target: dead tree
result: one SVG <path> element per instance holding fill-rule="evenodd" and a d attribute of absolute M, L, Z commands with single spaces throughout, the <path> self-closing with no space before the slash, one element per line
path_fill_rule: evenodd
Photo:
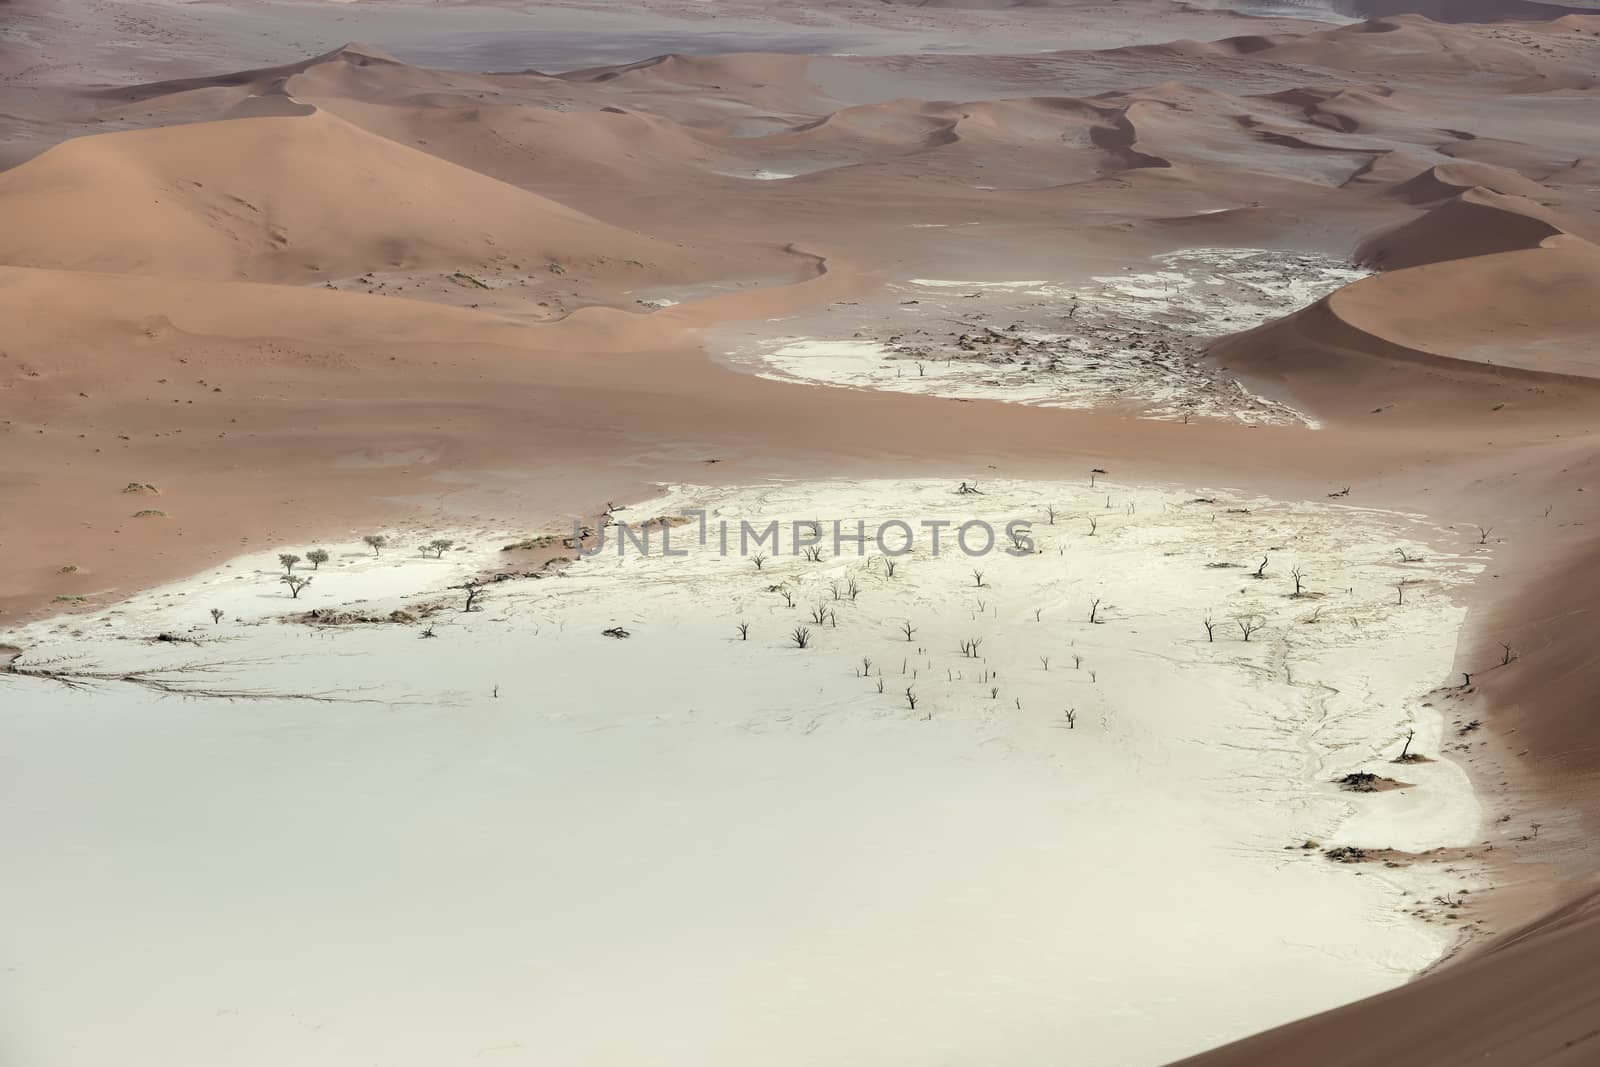
<path fill-rule="evenodd" d="M 893 559 L 885 558 L 885 564 L 886 576 L 891 578 L 895 577 L 897 561 Z"/>
<path fill-rule="evenodd" d="M 983 495 L 982 491 L 977 487 L 977 483 L 973 483 L 969 485 L 966 481 L 962 481 L 958 488 L 957 493 L 961 495 Z"/>
<path fill-rule="evenodd" d="M 224 612 L 220 609 L 214 608 L 209 611 L 214 624 L 220 623 L 224 617 Z"/>
<path fill-rule="evenodd" d="M 905 694 L 910 710 L 915 710 L 918 699 L 912 687 L 906 687 Z"/>
<path fill-rule="evenodd" d="M 809 628 L 802 626 L 796 626 L 791 633 L 790 638 L 797 649 L 805 649 L 809 647 L 812 639 L 812 633 Z"/>
<path fill-rule="evenodd" d="M 983 578 L 984 572 L 975 568 L 971 573 L 972 573 L 975 579 L 975 585 L 980 588 L 983 587 Z"/>
<path fill-rule="evenodd" d="M 1048 524 L 1054 525 L 1057 514 L 1056 508 L 1052 505 L 1047 505 L 1045 510 L 1046 512 Z"/>
<path fill-rule="evenodd" d="M 740 622 L 737 625 L 741 640 L 746 641 L 748 640 L 749 622 Z"/>
<path fill-rule="evenodd" d="M 1095 536 L 1097 531 L 1099 521 L 1097 517 L 1090 516 L 1087 520 L 1090 527 L 1090 536 Z"/>
<path fill-rule="evenodd" d="M 857 600 L 860 592 L 860 586 L 856 579 L 851 578 L 847 579 L 845 592 L 849 600 L 853 603 Z"/>
<path fill-rule="evenodd" d="M 1252 576 L 1257 579 L 1264 579 L 1265 575 L 1265 571 L 1268 564 L 1268 557 L 1265 556 Z"/>
<path fill-rule="evenodd" d="M 1487 544 L 1488 537 L 1495 527 L 1485 527 L 1478 524 L 1477 528 L 1480 534 L 1479 545 Z"/>
<path fill-rule="evenodd" d="M 1501 664 L 1503 666 L 1509 665 L 1517 656 L 1516 652 L 1511 644 L 1506 642 L 1500 642 L 1503 652 Z"/>
<path fill-rule="evenodd" d="M 1075 729 L 1076 713 L 1075 707 L 1072 709 L 1067 709 L 1064 713 L 1065 720 L 1068 729 Z"/>
<path fill-rule="evenodd" d="M 1207 633 L 1208 643 L 1214 643 L 1214 629 L 1215 623 L 1212 615 L 1208 614 L 1203 618 L 1203 625 Z"/>
<path fill-rule="evenodd" d="M 1249 642 L 1252 634 L 1260 630 L 1264 626 L 1264 621 L 1254 616 L 1247 616 L 1237 620 L 1245 642 Z"/>
<path fill-rule="evenodd" d="M 758 571 L 761 570 L 768 557 L 762 554 L 757 554 L 751 557 L 755 567 Z"/>
<path fill-rule="evenodd" d="M 1297 565 L 1291 569 L 1291 574 L 1294 584 L 1294 588 L 1293 597 L 1298 598 L 1303 597 L 1303 584 L 1304 576 L 1300 567 Z"/>
<path fill-rule="evenodd" d="M 1401 563 L 1408 563 L 1421 562 L 1423 558 L 1409 552 L 1403 547 L 1397 549 Z"/>
<path fill-rule="evenodd" d="M 908 620 L 902 624 L 901 631 L 904 635 L 907 643 L 911 642 L 916 630 Z"/>
<path fill-rule="evenodd" d="M 1088 620 L 1091 624 L 1099 623 L 1098 612 L 1102 601 L 1097 597 L 1091 604 Z"/>
<path fill-rule="evenodd" d="M 475 610 L 481 610 L 476 603 L 487 587 L 487 583 L 476 579 L 465 582 L 460 585 L 452 587 L 463 591 L 465 595 L 465 600 L 462 612 L 471 612 Z"/>

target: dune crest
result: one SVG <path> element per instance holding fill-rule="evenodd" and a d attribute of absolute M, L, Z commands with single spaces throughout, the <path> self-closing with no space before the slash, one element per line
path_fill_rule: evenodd
<path fill-rule="evenodd" d="M 1398 270 L 1427 264 L 1538 247 L 1545 239 L 1568 232 L 1567 225 L 1551 210 L 1525 196 L 1504 194 L 1476 185 L 1410 221 L 1366 239 L 1356 248 L 1355 261 L 1377 269 Z"/>

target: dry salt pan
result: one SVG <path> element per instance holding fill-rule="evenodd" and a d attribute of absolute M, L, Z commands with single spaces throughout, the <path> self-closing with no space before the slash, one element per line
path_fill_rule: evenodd
<path fill-rule="evenodd" d="M 474 1062 L 812 1067 L 819 1063 L 1005 1062 L 1152 1065 L 1401 983 L 1448 949 L 1457 929 L 1404 914 L 1410 901 L 1477 887 L 1468 869 L 1331 863 L 1323 849 L 1459 845 L 1476 839 L 1480 814 L 1464 775 L 1452 762 L 1391 765 L 1402 744 L 1438 757 L 1442 724 L 1423 696 L 1447 677 L 1463 612 L 1453 597 L 1484 551 L 1401 514 L 1115 484 L 949 480 L 798 483 L 727 489 L 681 487 L 615 516 L 638 529 L 657 517 L 704 512 L 706 524 L 652 522 L 652 553 L 603 551 L 556 576 L 491 583 L 468 614 L 459 585 L 510 558 L 500 548 L 529 532 L 389 531 L 388 549 L 338 545 L 293 602 L 273 550 L 121 604 L 9 634 L 25 674 L 0 674 L 1 843 L 10 861 L 0 900 L 22 922 L 6 944 L 15 1058 L 58 1067 L 377 1062 L 402 1067 Z M 820 555 L 721 552 L 721 523 L 822 527 Z M 1406 788 L 1350 794 L 1332 780 L 1362 770 L 1404 780 Z M 974 522 L 998 532 L 994 550 L 966 555 L 952 532 Z M 908 554 L 886 556 L 875 531 L 896 520 L 915 531 Z M 291 616 L 310 611 L 412 621 L 309 625 Z M 453 540 L 436 558 L 396 546 Z M 1003 532 L 1026 520 L 1026 552 Z M 832 522 L 869 543 L 833 542 Z"/>
<path fill-rule="evenodd" d="M 916 278 L 899 287 L 918 303 L 911 320 L 895 330 L 847 340 L 802 336 L 769 337 L 733 354 L 735 360 L 772 377 L 806 380 L 826 384 L 1081 409 L 1114 406 L 1156 419 L 1222 418 L 1246 423 L 1315 426 L 1314 420 L 1286 404 L 1262 397 L 1202 361 L 1205 341 L 1244 330 L 1306 306 L 1366 273 L 1325 257 L 1268 250 L 1192 249 L 1155 257 L 1156 270 L 1095 277 L 1090 286 L 1070 287 L 1043 280 L 986 281 Z"/>

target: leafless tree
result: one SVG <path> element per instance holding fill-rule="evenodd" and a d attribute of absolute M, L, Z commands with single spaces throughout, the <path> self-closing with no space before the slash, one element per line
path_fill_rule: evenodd
<path fill-rule="evenodd" d="M 1295 565 L 1291 570 L 1291 574 L 1294 584 L 1294 591 L 1293 596 L 1298 598 L 1303 596 L 1303 585 L 1304 575 L 1299 565 Z"/>
<path fill-rule="evenodd" d="M 758 571 L 761 570 L 768 557 L 762 554 L 757 554 L 752 556 L 752 561 L 755 567 Z"/>
<path fill-rule="evenodd" d="M 983 587 L 983 578 L 984 572 L 974 568 L 971 573 L 972 573 L 975 579 L 975 585 L 980 588 Z"/>
<path fill-rule="evenodd" d="M 1047 524 L 1054 525 L 1058 513 L 1054 505 L 1047 505 L 1045 509 L 1047 517 Z"/>
<path fill-rule="evenodd" d="M 971 658 L 976 658 L 983 639 L 974 637 L 961 641 L 959 647 L 964 657 Z"/>
<path fill-rule="evenodd" d="M 1212 615 L 1208 613 L 1203 620 L 1203 625 L 1205 628 L 1209 642 L 1214 642 L 1214 629 L 1215 623 Z"/>
<path fill-rule="evenodd" d="M 463 612 L 471 612 L 477 610 L 481 610 L 476 603 L 487 587 L 487 582 L 475 579 L 453 587 L 464 591 L 465 597 Z"/>
<path fill-rule="evenodd" d="M 897 561 L 886 557 L 885 564 L 886 576 L 892 578 L 896 575 Z"/>
<path fill-rule="evenodd" d="M 279 578 L 282 583 L 287 585 L 290 589 L 292 598 L 297 599 L 300 592 L 312 582 L 312 577 L 287 574 Z"/>
<path fill-rule="evenodd" d="M 820 562 L 822 558 L 822 550 L 820 546 L 811 546 L 803 549 L 802 554 L 807 561 L 814 562 Z"/>
<path fill-rule="evenodd" d="M 302 561 L 299 555 L 288 553 L 278 554 L 278 560 L 279 564 L 285 567 L 286 574 L 292 573 L 295 565 Z"/>
<path fill-rule="evenodd" d="M 1480 534 L 1480 539 L 1478 543 L 1481 545 L 1487 543 L 1488 537 L 1495 527 L 1485 527 L 1478 524 L 1477 528 Z"/>
<path fill-rule="evenodd" d="M 1237 620 L 1244 641 L 1249 642 L 1252 634 L 1260 630 L 1265 622 L 1257 616 L 1245 616 Z"/>
<path fill-rule="evenodd" d="M 829 610 L 824 603 L 819 603 L 812 609 L 810 617 L 812 623 L 819 625 L 825 624 L 828 618 Z"/>
<path fill-rule="evenodd" d="M 1042 667 L 1045 671 L 1049 671 L 1050 658 L 1048 655 L 1039 657 Z"/>
<path fill-rule="evenodd" d="M 785 599 L 787 607 L 794 608 L 794 601 L 792 592 L 786 587 L 779 587 L 777 591 Z"/>
<path fill-rule="evenodd" d="M 385 535 L 379 534 L 364 535 L 362 539 L 365 544 L 373 549 L 375 556 L 381 554 L 381 548 L 388 544 L 388 539 Z"/>
<path fill-rule="evenodd" d="M 1065 720 L 1068 729 L 1075 729 L 1076 713 L 1075 707 L 1072 709 L 1067 709 L 1064 713 Z"/>
<path fill-rule="evenodd" d="M 796 626 L 789 637 L 797 649 L 804 649 L 809 648 L 812 636 L 812 632 L 809 628 L 802 626 Z"/>
<path fill-rule="evenodd" d="M 1264 556 L 1259 566 L 1253 574 L 1253 577 L 1257 579 L 1264 579 L 1265 575 L 1265 571 L 1269 561 L 1267 556 Z"/>
<path fill-rule="evenodd" d="M 224 617 L 224 613 L 221 609 L 213 608 L 209 611 L 214 624 L 219 624 Z"/>
<path fill-rule="evenodd" d="M 736 625 L 741 639 L 743 641 L 748 641 L 749 623 L 747 622 L 741 622 Z"/>
<path fill-rule="evenodd" d="M 1518 657 L 1511 643 L 1501 642 L 1501 646 L 1503 650 L 1503 655 L 1501 663 L 1502 667 L 1508 664 Z"/>
<path fill-rule="evenodd" d="M 851 602 L 855 602 L 859 596 L 860 588 L 858 581 L 854 577 L 847 579 L 845 592 Z"/>
<path fill-rule="evenodd" d="M 1097 598 L 1092 601 L 1088 619 L 1089 623 L 1099 623 L 1098 613 L 1101 603 L 1101 599 Z"/>
<path fill-rule="evenodd" d="M 1090 526 L 1090 536 L 1095 536 L 1097 531 L 1099 519 L 1096 517 L 1090 516 L 1087 520 Z"/>
<path fill-rule="evenodd" d="M 1422 557 L 1408 552 L 1404 547 L 1397 549 L 1401 563 L 1407 563 L 1422 562 Z"/>
<path fill-rule="evenodd" d="M 870 676 L 872 662 L 869 656 L 862 656 L 862 665 L 859 671 L 859 676 L 864 677 Z"/>
<path fill-rule="evenodd" d="M 906 687 L 905 694 L 910 710 L 915 710 L 918 699 L 912 687 Z"/>
<path fill-rule="evenodd" d="M 904 633 L 907 644 L 912 641 L 916 628 L 907 620 L 902 624 L 901 631 Z"/>

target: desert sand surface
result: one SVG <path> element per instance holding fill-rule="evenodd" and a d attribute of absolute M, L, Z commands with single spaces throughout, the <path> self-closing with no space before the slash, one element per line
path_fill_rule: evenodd
<path fill-rule="evenodd" d="M 22 1064 L 665 1063 L 1578 1064 L 1600 1056 L 1596 920 L 1596 420 L 1600 415 L 1600 9 L 1532 1 L 724 3 L 3 0 L 0 9 L 0 681 L 4 803 L 4 1057 Z M 991 551 L 743 549 L 699 542 L 706 523 L 1030 523 L 1027 552 L 1002 532 Z M 688 555 L 615 551 L 623 530 L 682 538 Z"/>

